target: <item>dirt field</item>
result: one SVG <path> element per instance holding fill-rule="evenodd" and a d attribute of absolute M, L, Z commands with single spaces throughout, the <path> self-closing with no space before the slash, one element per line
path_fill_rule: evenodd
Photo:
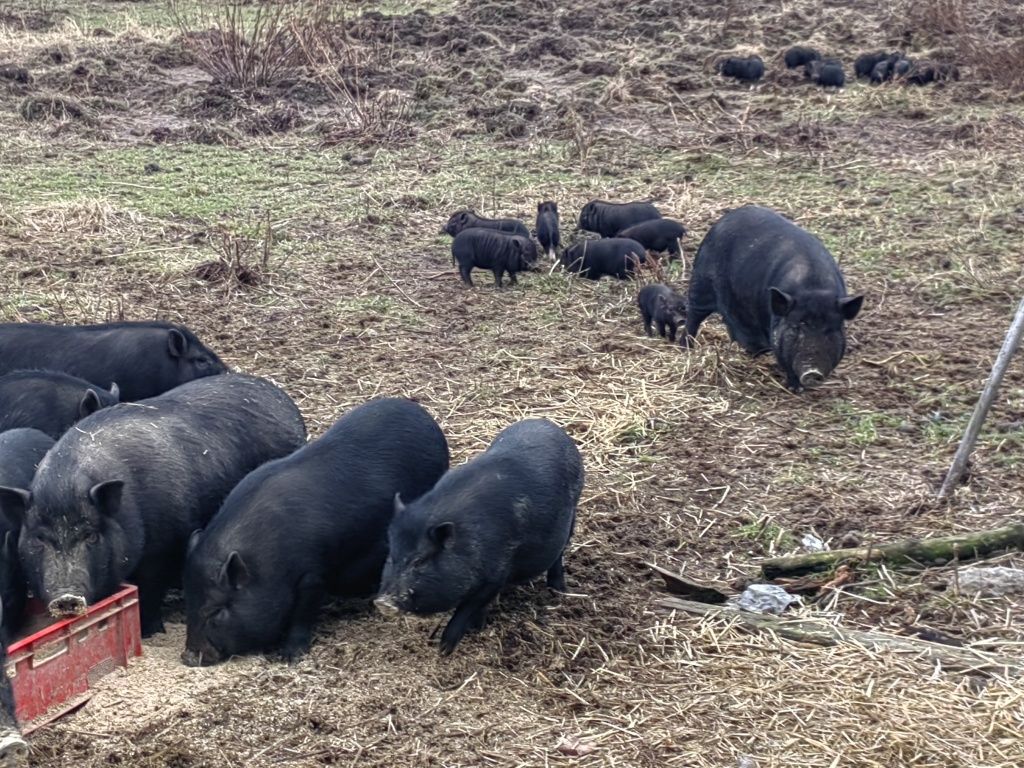
<path fill-rule="evenodd" d="M 567 428 L 583 449 L 589 475 L 567 568 L 571 595 L 555 598 L 536 585 L 504 594 L 489 626 L 443 659 L 429 641 L 437 621 L 384 619 L 362 604 L 330 606 L 308 657 L 290 668 L 276 659 L 244 658 L 210 669 L 184 668 L 181 606 L 139 663 L 104 680 L 84 710 L 32 735 L 34 766 L 759 766 L 1024 766 L 1024 683 L 956 673 L 903 654 L 849 646 L 824 649 L 655 610 L 660 584 L 645 562 L 725 583 L 755 577 L 764 556 L 795 551 L 811 531 L 834 547 L 991 528 L 1018 520 L 1024 500 L 1024 372 L 1016 361 L 981 438 L 968 482 L 945 504 L 934 496 L 1024 287 L 1020 239 L 1024 216 L 1024 108 L 1021 93 L 965 63 L 961 81 L 920 88 L 852 83 L 852 59 L 861 52 L 903 44 L 916 55 L 956 58 L 956 43 L 913 33 L 905 6 L 868 0 L 725 3 L 684 0 L 391 4 L 348 7 L 348 57 L 332 70 L 347 92 L 299 67 L 249 92 L 219 83 L 202 66 L 216 3 L 180 5 L 186 37 L 163 2 L 13 0 L 0 3 L 0 316 L 5 320 L 71 322 L 158 318 L 185 321 L 238 369 L 270 377 L 295 397 L 315 437 L 353 404 L 378 395 L 413 396 L 441 421 L 459 463 L 517 418 L 545 415 Z M 496 292 L 483 272 L 471 291 L 458 284 L 441 226 L 457 207 L 532 220 L 538 200 L 557 199 L 567 239 L 581 206 L 590 198 L 649 199 L 688 226 L 687 263 L 710 225 L 727 209 L 752 201 L 772 206 L 822 237 L 866 307 L 850 328 L 848 357 L 823 389 L 799 396 L 787 394 L 770 358 L 747 359 L 713 318 L 692 353 L 642 334 L 633 284 L 585 284 L 560 274 L 525 274 L 516 289 Z M 928 630 L 953 641 L 1015 658 L 1024 639 L 1020 598 L 973 598 L 959 591 L 953 566 L 912 572 L 876 567 L 797 613 L 905 636 Z M 778 54 L 796 42 L 810 42 L 845 59 L 850 85 L 828 93 L 783 70 Z M 733 50 L 761 53 L 769 75 L 753 89 L 713 75 L 714 57 Z M 685 271 L 674 265 L 667 280 L 684 288 Z"/>

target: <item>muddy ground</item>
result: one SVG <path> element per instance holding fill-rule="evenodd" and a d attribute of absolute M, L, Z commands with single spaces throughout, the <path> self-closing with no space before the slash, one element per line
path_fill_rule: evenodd
<path fill-rule="evenodd" d="M 157 318 L 186 321 L 234 367 L 272 378 L 291 393 L 316 436 L 348 407 L 377 395 L 413 396 L 440 419 L 458 462 L 481 450 L 499 429 L 518 418 L 546 415 L 568 429 L 583 449 L 589 471 L 576 537 L 566 563 L 571 594 L 555 598 L 536 585 L 504 594 L 489 626 L 444 659 L 430 642 L 437 621 L 384 619 L 361 603 L 330 605 L 309 657 L 290 667 L 273 658 L 239 659 L 212 669 L 187 669 L 177 662 L 184 635 L 180 605 L 173 604 L 167 635 L 146 642 L 144 659 L 102 681 L 85 709 L 32 735 L 33 764 L 41 766 L 501 765 L 662 766 L 1015 766 L 1024 762 L 1022 687 L 1015 679 L 960 674 L 904 654 L 852 646 L 825 649 L 658 611 L 659 583 L 645 562 L 730 584 L 756 577 L 763 557 L 797 551 L 808 532 L 836 547 L 997 527 L 1018 520 L 1024 496 L 1024 373 L 1016 362 L 982 435 L 967 483 L 946 503 L 934 496 L 1024 287 L 1020 246 L 1024 117 L 1020 92 L 964 61 L 956 35 L 914 26 L 925 3 L 759 2 L 740 4 L 669 0 L 347 6 L 343 45 L 329 72 L 296 65 L 253 89 L 220 82 L 207 66 L 218 10 L 150 2 L 16 2 L 0 3 L 0 316 L 6 320 L 70 322 Z M 786 392 L 770 359 L 747 359 L 713 319 L 692 353 L 642 334 L 633 284 L 584 284 L 557 272 L 526 275 L 516 289 L 495 291 L 484 273 L 468 291 L 452 271 L 443 222 L 458 207 L 531 220 L 538 200 L 557 199 L 567 236 L 583 203 L 592 198 L 652 200 L 688 227 L 687 264 L 708 227 L 727 209 L 752 201 L 774 207 L 821 236 L 866 306 L 850 328 L 848 357 L 823 389 L 796 397 Z M 849 627 L 936 637 L 1013 657 L 1023 637 L 1016 599 L 962 595 L 952 566 L 916 571 L 861 569 L 852 582 L 799 610 Z M 797 41 L 815 44 L 850 63 L 859 52 L 895 46 L 962 65 L 962 80 L 920 88 L 860 84 L 826 92 L 783 70 L 778 54 Z M 713 60 L 730 51 L 759 53 L 768 63 L 766 80 L 752 88 L 714 75 Z M 1012 15 L 992 22 L 996 34 L 1015 35 Z M 685 269 L 675 264 L 664 279 L 685 288 Z"/>

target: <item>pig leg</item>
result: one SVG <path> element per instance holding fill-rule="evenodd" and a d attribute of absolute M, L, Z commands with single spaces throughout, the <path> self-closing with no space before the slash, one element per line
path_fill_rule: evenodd
<path fill-rule="evenodd" d="M 281 649 L 281 655 L 288 663 L 292 663 L 309 651 L 313 626 L 318 616 L 324 593 L 324 584 L 320 578 L 308 573 L 300 580 L 296 594 L 296 601 L 293 609 L 289 628 Z"/>
<path fill-rule="evenodd" d="M 652 337 L 652 318 L 645 310 L 642 314 L 645 330 L 648 337 Z"/>
<path fill-rule="evenodd" d="M 463 282 L 468 286 L 472 287 L 473 283 L 471 277 L 472 266 L 460 266 L 460 275 Z"/>
<path fill-rule="evenodd" d="M 691 281 L 687 306 L 687 313 L 685 333 L 680 343 L 684 348 L 688 348 L 696 338 L 700 326 L 705 319 L 717 310 L 717 302 L 713 284 L 709 278 Z"/>
<path fill-rule="evenodd" d="M 139 568 L 134 575 L 134 582 L 138 586 L 141 629 L 142 638 L 165 632 L 162 616 L 162 603 L 170 586 L 167 574 L 178 572 L 164 559 L 155 557 Z"/>
<path fill-rule="evenodd" d="M 666 326 L 665 322 L 661 320 L 657 320 L 656 323 L 657 330 L 660 337 L 665 338 L 666 336 Z"/>
<path fill-rule="evenodd" d="M 509 271 L 509 285 L 517 285 L 517 273 L 513 271 Z"/>
<path fill-rule="evenodd" d="M 677 333 L 677 325 L 674 321 L 669 321 L 665 324 L 668 330 L 668 337 L 671 342 L 675 342 Z"/>
<path fill-rule="evenodd" d="M 440 643 L 440 650 L 443 655 L 450 655 L 467 631 L 475 624 L 481 622 L 481 614 L 485 615 L 486 609 L 500 591 L 500 585 L 486 583 L 471 594 L 459 605 L 443 631 Z"/>
<path fill-rule="evenodd" d="M 502 288 L 502 282 L 503 274 L 504 270 L 500 268 L 495 268 L 493 272 L 495 280 L 495 286 L 498 290 Z"/>
<path fill-rule="evenodd" d="M 561 553 L 555 563 L 548 569 L 546 577 L 546 583 L 549 588 L 557 592 L 565 592 L 566 588 L 564 572 L 563 556 Z"/>

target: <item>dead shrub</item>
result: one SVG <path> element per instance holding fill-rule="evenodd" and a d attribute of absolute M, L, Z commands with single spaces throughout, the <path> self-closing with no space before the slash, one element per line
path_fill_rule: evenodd
<path fill-rule="evenodd" d="M 269 273 L 273 234 L 269 213 L 261 224 L 250 232 L 238 231 L 225 227 L 220 228 L 213 243 L 216 254 L 216 259 L 204 262 L 196 266 L 192 271 L 193 276 L 206 282 L 225 284 L 229 291 L 234 287 L 246 287 L 259 285 L 264 281 Z"/>
<path fill-rule="evenodd" d="M 893 8 L 895 19 L 904 31 L 903 37 L 921 45 L 940 47 L 952 51 L 957 64 L 969 67 L 976 79 L 988 81 L 1007 88 L 1018 89 L 1024 87 L 1024 37 L 1020 34 L 1024 26 L 1024 6 L 1017 0 L 989 0 L 983 3 L 972 0 L 904 0 Z"/>
<path fill-rule="evenodd" d="M 345 118 L 342 124 L 327 130 L 326 143 L 330 144 L 352 139 L 367 141 L 395 143 L 412 135 L 411 116 L 411 97 L 403 91 L 386 87 L 375 89 L 375 81 L 383 80 L 368 73 L 395 72 L 395 41 L 393 36 L 387 40 L 374 39 L 367 43 L 355 40 L 348 32 L 344 13 L 337 3 L 317 0 L 308 5 L 303 34 L 296 34 L 307 67 L 324 88 L 345 108 Z"/>
<path fill-rule="evenodd" d="M 243 5 L 224 1 L 216 3 L 212 10 L 190 5 L 186 8 L 179 0 L 171 0 L 170 7 L 172 16 L 181 34 L 182 44 L 195 58 L 198 65 L 220 84 L 249 91 L 278 84 L 294 77 L 302 61 L 300 37 L 307 25 L 294 22 L 307 16 L 306 4 L 297 2 L 276 2 L 261 0 L 250 5 Z"/>

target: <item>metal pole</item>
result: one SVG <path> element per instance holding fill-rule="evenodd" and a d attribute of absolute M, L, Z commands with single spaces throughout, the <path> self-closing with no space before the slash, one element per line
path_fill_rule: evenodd
<path fill-rule="evenodd" d="M 957 484 L 962 476 L 988 412 L 1011 360 L 1018 348 L 1024 331 L 1024 298 L 1022 298 L 1013 321 L 1008 331 L 989 378 L 986 383 L 939 493 L 939 498 L 945 498 Z"/>

